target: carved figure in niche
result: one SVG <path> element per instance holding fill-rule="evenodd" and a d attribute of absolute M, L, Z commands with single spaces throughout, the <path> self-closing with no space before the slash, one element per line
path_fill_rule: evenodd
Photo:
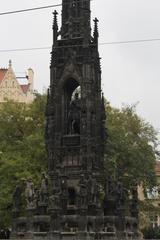
<path fill-rule="evenodd" d="M 101 188 L 98 182 L 95 180 L 94 191 L 93 199 L 93 203 L 98 207 L 100 206 L 100 196 Z"/>
<path fill-rule="evenodd" d="M 47 203 L 48 199 L 48 186 L 49 188 L 48 184 L 49 186 L 48 178 L 45 173 L 42 173 L 42 177 L 40 191 L 40 202 L 45 203 Z"/>
<path fill-rule="evenodd" d="M 118 202 L 117 200 L 118 206 L 119 207 L 124 207 L 127 199 L 127 192 L 126 187 L 125 189 L 122 183 L 123 182 L 118 181 L 117 184 L 117 191 L 116 189 L 117 194 L 117 198 Z"/>
<path fill-rule="evenodd" d="M 99 195 L 100 191 L 100 188 L 96 180 L 95 176 L 92 177 L 92 175 L 89 175 L 88 181 L 87 185 L 88 191 L 89 202 L 92 203 L 97 204 L 98 202 Z"/>
<path fill-rule="evenodd" d="M 105 191 L 106 197 L 107 198 L 113 197 L 115 193 L 115 183 L 112 179 L 111 176 L 108 176 L 106 179 L 105 187 Z"/>
<path fill-rule="evenodd" d="M 17 211 L 20 211 L 20 209 L 22 205 L 22 194 L 24 189 L 23 184 L 24 186 L 24 182 L 17 184 L 15 188 L 15 190 L 13 194 L 13 209 Z"/>
<path fill-rule="evenodd" d="M 68 118 L 68 128 L 69 134 L 80 134 L 80 103 L 79 94 L 77 93 L 75 93 L 75 97 L 71 102 L 69 107 Z"/>
<path fill-rule="evenodd" d="M 66 232 L 70 232 L 70 228 L 67 221 L 66 223 L 65 221 L 64 228 L 65 233 Z"/>
<path fill-rule="evenodd" d="M 81 124 L 82 130 L 85 134 L 87 126 L 86 115 L 86 109 L 83 109 L 82 111 L 81 120 Z"/>
<path fill-rule="evenodd" d="M 73 32 L 73 27 L 72 18 L 71 16 L 68 22 L 68 33 L 70 40 L 72 38 Z"/>
<path fill-rule="evenodd" d="M 68 194 L 67 188 L 68 190 L 67 178 L 66 177 L 62 179 L 61 182 L 61 192 L 62 196 L 66 197 Z"/>
<path fill-rule="evenodd" d="M 76 7 L 77 3 L 76 5 L 76 0 L 73 0 L 71 4 L 71 16 L 74 18 L 76 15 Z"/>
<path fill-rule="evenodd" d="M 87 225 L 87 231 L 89 232 L 93 232 L 93 223 L 92 222 L 88 222 Z"/>
<path fill-rule="evenodd" d="M 33 205 L 35 208 L 39 206 L 38 205 L 40 198 L 40 190 L 37 188 L 35 188 L 34 193 L 34 198 Z"/>
<path fill-rule="evenodd" d="M 108 222 L 108 224 L 107 222 L 104 226 L 104 230 L 103 228 L 104 232 L 113 232 L 111 233 L 115 232 L 115 228 L 114 225 Z"/>
<path fill-rule="evenodd" d="M 34 207 L 35 201 L 34 202 L 35 198 L 35 193 L 34 184 L 31 178 L 29 178 L 28 180 L 27 178 L 26 184 L 25 195 L 27 204 L 27 208 L 29 208 Z"/>
<path fill-rule="evenodd" d="M 67 207 L 68 197 L 68 186 L 67 177 L 65 176 L 64 175 L 60 181 L 60 186 L 61 192 L 60 190 L 61 198 L 61 204 L 63 211 L 66 211 Z"/>
<path fill-rule="evenodd" d="M 79 188 L 80 186 L 79 190 L 80 204 L 81 207 L 86 207 L 87 205 L 87 182 L 84 175 L 82 173 L 81 178 L 79 182 Z"/>
<path fill-rule="evenodd" d="M 59 207 L 60 202 L 59 195 L 60 194 L 55 194 L 51 193 L 53 194 L 49 197 L 49 207 L 52 209 L 58 209 Z"/>

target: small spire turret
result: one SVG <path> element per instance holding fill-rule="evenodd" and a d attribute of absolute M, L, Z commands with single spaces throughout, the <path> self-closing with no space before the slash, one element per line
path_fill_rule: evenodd
<path fill-rule="evenodd" d="M 106 118 L 106 114 L 105 107 L 105 103 L 104 94 L 102 92 L 102 120 L 104 120 L 105 122 Z"/>
<path fill-rule="evenodd" d="M 13 61 L 9 60 L 9 68 L 13 67 L 12 66 L 12 62 Z"/>
<path fill-rule="evenodd" d="M 56 10 L 53 12 L 54 17 L 53 24 L 53 44 L 55 45 L 56 42 L 58 37 L 58 29 L 57 16 L 58 14 Z"/>
<path fill-rule="evenodd" d="M 94 34 L 93 32 L 94 42 L 97 46 L 98 44 L 99 33 L 98 30 L 98 24 L 99 20 L 96 18 L 92 21 L 94 21 Z"/>

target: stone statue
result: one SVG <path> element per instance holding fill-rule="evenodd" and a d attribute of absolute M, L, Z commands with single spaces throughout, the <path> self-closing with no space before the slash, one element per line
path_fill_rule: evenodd
<path fill-rule="evenodd" d="M 92 178 L 92 175 L 89 175 L 89 177 L 87 183 L 88 194 L 89 202 L 92 203 L 96 204 L 98 199 L 97 198 L 99 194 L 100 188 L 99 190 L 99 186 L 97 182 L 95 177 L 93 176 Z"/>
<path fill-rule="evenodd" d="M 23 189 L 23 185 L 19 183 L 19 184 L 16 185 L 15 190 L 13 194 L 13 210 L 20 211 L 20 210 L 22 203 L 22 197 Z"/>
<path fill-rule="evenodd" d="M 26 182 L 25 197 L 26 197 L 27 207 L 28 208 L 34 207 L 35 203 L 35 193 L 34 184 L 31 178 L 29 178 Z"/>
<path fill-rule="evenodd" d="M 48 186 L 49 188 L 48 184 L 49 186 L 48 179 L 48 178 L 45 173 L 42 173 L 42 177 L 40 191 L 40 202 L 43 203 L 47 203 L 48 199 Z"/>
<path fill-rule="evenodd" d="M 49 198 L 49 208 L 52 209 L 58 209 L 60 205 L 60 199 L 58 194 L 52 194 Z"/>
<path fill-rule="evenodd" d="M 68 210 L 67 209 L 68 197 L 68 186 L 67 177 L 65 176 L 64 175 L 60 181 L 60 193 L 61 197 L 60 199 L 60 203 L 64 211 Z"/>
<path fill-rule="evenodd" d="M 68 128 L 69 134 L 79 134 L 80 132 L 80 103 L 79 94 L 77 93 L 75 93 L 75 97 L 71 102 L 69 107 L 68 118 Z"/>
<path fill-rule="evenodd" d="M 105 188 L 105 194 L 107 199 L 113 197 L 114 196 L 116 191 L 115 187 L 115 183 L 109 175 L 106 179 Z"/>
<path fill-rule="evenodd" d="M 40 198 L 40 190 L 37 188 L 35 188 L 34 193 L 34 198 L 33 205 L 35 208 L 39 206 L 38 205 Z"/>
<path fill-rule="evenodd" d="M 87 182 L 84 175 L 82 173 L 81 178 L 79 182 L 79 191 L 80 205 L 82 207 L 87 207 Z"/>
<path fill-rule="evenodd" d="M 66 177 L 62 179 L 61 182 L 61 193 L 63 197 L 66 197 L 68 193 L 67 190 L 68 186 L 67 182 L 67 178 Z"/>
<path fill-rule="evenodd" d="M 124 208 L 125 206 L 125 205 L 127 198 L 128 193 L 127 192 L 126 188 L 124 188 L 123 183 L 119 181 L 117 183 L 117 191 L 116 189 L 117 195 L 117 206 L 120 207 Z"/>
<path fill-rule="evenodd" d="M 86 132 L 87 123 L 86 118 L 82 118 L 81 120 L 82 128 L 83 132 Z"/>

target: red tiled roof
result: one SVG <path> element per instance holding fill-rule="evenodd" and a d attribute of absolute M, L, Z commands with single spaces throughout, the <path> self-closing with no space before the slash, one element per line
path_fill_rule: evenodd
<path fill-rule="evenodd" d="M 29 84 L 23 84 L 25 85 L 20 85 L 21 88 L 24 93 L 27 93 L 29 86 Z"/>
<path fill-rule="evenodd" d="M 4 78 L 5 75 L 8 69 L 0 69 L 0 84 Z"/>

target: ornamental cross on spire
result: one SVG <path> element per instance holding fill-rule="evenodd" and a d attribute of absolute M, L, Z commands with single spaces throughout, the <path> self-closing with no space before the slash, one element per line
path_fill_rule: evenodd
<path fill-rule="evenodd" d="M 58 15 L 57 11 L 55 10 L 53 13 L 56 18 L 56 15 Z"/>
<path fill-rule="evenodd" d="M 97 23 L 100 21 L 96 18 L 92 21 L 94 21 L 97 26 Z"/>
<path fill-rule="evenodd" d="M 55 27 L 56 26 L 57 28 L 57 16 L 58 14 L 56 10 L 53 12 L 54 18 L 53 26 Z"/>
<path fill-rule="evenodd" d="M 97 42 L 99 34 L 98 31 L 98 24 L 99 20 L 96 18 L 93 20 L 95 24 L 94 25 L 94 38 L 96 42 Z"/>

